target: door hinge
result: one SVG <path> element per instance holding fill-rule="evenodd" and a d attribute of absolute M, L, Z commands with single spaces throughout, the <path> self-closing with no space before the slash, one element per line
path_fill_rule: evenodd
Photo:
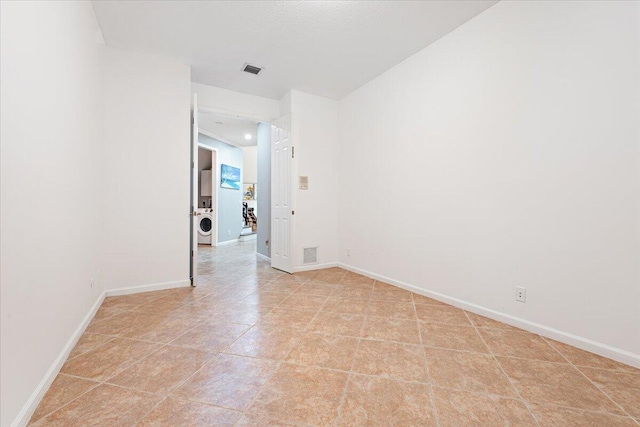
<path fill-rule="evenodd" d="M 295 147 L 292 146 L 291 148 L 292 158 L 295 158 Z"/>
<path fill-rule="evenodd" d="M 191 257 L 194 257 L 194 252 L 195 251 L 191 250 Z"/>
<path fill-rule="evenodd" d="M 195 164 L 192 160 L 192 169 L 196 168 L 195 167 Z"/>
<path fill-rule="evenodd" d="M 292 210 L 292 215 L 296 214 L 294 213 L 296 212 Z"/>
<path fill-rule="evenodd" d="M 195 123 L 195 119 L 192 115 L 191 120 L 191 124 L 194 125 Z"/>

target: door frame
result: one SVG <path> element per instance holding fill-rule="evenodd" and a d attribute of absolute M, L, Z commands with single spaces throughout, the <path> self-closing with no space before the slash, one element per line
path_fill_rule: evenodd
<path fill-rule="evenodd" d="M 198 245 L 197 241 L 198 235 L 197 213 L 198 195 L 198 178 L 197 174 L 198 160 L 198 109 L 197 94 L 193 94 L 193 103 L 191 107 L 190 122 L 190 138 L 189 142 L 190 160 L 189 168 L 190 182 L 190 189 L 189 224 L 190 235 L 189 244 L 189 261 L 190 283 L 193 288 L 197 285 L 198 273 L 198 264 L 197 260 L 198 254 Z"/>
<path fill-rule="evenodd" d="M 219 192 L 217 187 L 218 181 L 219 162 L 218 149 L 206 145 L 198 142 L 197 147 L 212 152 L 212 155 L 215 155 L 215 162 L 212 162 L 212 191 L 215 191 L 215 206 L 213 218 L 215 227 L 213 227 L 212 234 L 212 241 L 211 246 L 218 246 L 218 196 Z"/>
<path fill-rule="evenodd" d="M 230 110 L 202 105 L 198 105 L 198 112 L 211 113 L 266 123 L 272 126 L 282 117 L 270 117 L 258 115 L 244 111 Z M 297 196 L 296 191 L 296 178 L 298 171 L 298 156 L 294 156 L 291 160 L 291 208 L 295 210 Z M 292 147 L 297 140 L 297 126 L 294 125 L 296 118 L 292 111 L 284 115 L 291 115 L 291 125 L 290 136 L 293 142 Z M 293 251 L 295 241 L 295 232 L 296 224 L 293 216 L 291 217 L 290 238 L 291 250 Z M 292 272 L 294 271 L 297 258 L 292 251 L 291 260 L 292 263 L 291 268 Z M 216 244 L 217 242 L 217 209 L 218 201 L 216 201 Z M 272 156 L 271 161 L 271 168 L 272 174 L 274 169 L 274 160 Z M 198 131 L 205 135 L 209 134 L 205 131 Z M 219 159 L 217 156 L 216 161 L 219 168 Z M 216 199 L 219 193 L 216 192 Z M 215 137 L 213 135 L 208 136 Z M 211 147 L 205 147 L 208 149 Z"/>

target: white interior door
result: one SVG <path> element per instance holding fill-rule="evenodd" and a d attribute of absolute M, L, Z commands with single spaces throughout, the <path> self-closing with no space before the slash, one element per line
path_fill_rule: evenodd
<path fill-rule="evenodd" d="M 197 268 L 198 248 L 198 205 L 199 196 L 198 179 L 198 119 L 197 96 L 198 95 L 194 94 L 193 103 L 192 119 L 191 140 L 191 193 L 190 226 L 191 232 L 190 271 L 191 286 L 196 286 L 198 274 Z"/>
<path fill-rule="evenodd" d="M 291 204 L 292 194 L 292 152 L 291 129 L 291 116 L 287 115 L 275 122 L 272 126 L 272 149 L 271 191 L 272 195 L 271 202 L 272 227 L 271 232 L 271 267 L 287 272 L 292 273 L 291 247 L 292 237 L 292 218 L 293 212 Z"/>

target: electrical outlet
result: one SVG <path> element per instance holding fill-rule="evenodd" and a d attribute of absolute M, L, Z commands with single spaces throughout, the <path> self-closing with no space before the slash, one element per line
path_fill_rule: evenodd
<path fill-rule="evenodd" d="M 516 301 L 522 302 L 526 302 L 526 288 L 517 286 L 516 288 L 515 286 L 515 297 Z"/>
<path fill-rule="evenodd" d="M 349 248 L 348 250 L 347 248 L 346 254 L 349 258 L 351 256 L 351 252 Z"/>
<path fill-rule="evenodd" d="M 228 230 L 228 236 L 232 235 L 231 234 L 231 230 Z"/>

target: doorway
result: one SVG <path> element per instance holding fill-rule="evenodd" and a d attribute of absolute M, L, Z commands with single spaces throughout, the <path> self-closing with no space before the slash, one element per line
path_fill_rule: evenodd
<path fill-rule="evenodd" d="M 196 109 L 194 124 L 195 142 L 198 149 L 194 166 L 198 171 L 199 180 L 194 179 L 192 185 L 197 185 L 198 203 L 195 222 L 202 223 L 197 214 L 198 209 L 204 209 L 203 215 L 211 215 L 211 230 L 210 243 L 203 239 L 196 251 L 200 248 L 203 253 L 202 259 L 209 263 L 212 257 L 216 258 L 216 252 L 221 253 L 219 248 L 235 245 L 243 248 L 236 253 L 245 254 L 250 245 L 255 256 L 263 265 L 267 264 L 288 271 L 280 265 L 272 265 L 272 246 L 279 241 L 282 235 L 272 239 L 272 191 L 271 184 L 273 172 L 272 145 L 272 137 L 275 127 L 270 123 L 222 113 L 208 109 Z M 278 161 L 278 165 L 287 166 L 287 162 Z M 225 251 L 225 258 L 234 250 Z M 281 255 L 282 251 L 278 249 L 275 254 Z M 211 268 L 204 267 L 203 273 Z M 209 164 L 209 156 L 213 157 Z"/>
<path fill-rule="evenodd" d="M 206 145 L 198 144 L 198 163 L 197 167 L 198 171 L 198 204 L 196 210 L 196 218 L 198 237 L 198 246 L 203 245 L 216 246 L 218 239 L 218 229 L 217 225 L 218 221 L 217 209 L 218 201 L 218 192 L 215 184 L 218 180 L 218 169 L 217 165 L 218 153 L 217 149 Z"/>

